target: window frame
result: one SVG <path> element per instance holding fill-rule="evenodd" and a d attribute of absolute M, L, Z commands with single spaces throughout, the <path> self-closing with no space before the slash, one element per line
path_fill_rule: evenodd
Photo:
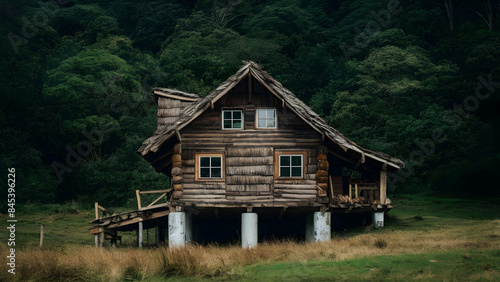
<path fill-rule="evenodd" d="M 255 128 L 261 130 L 277 130 L 278 128 L 278 112 L 276 108 L 256 108 L 255 113 Z M 263 127 L 259 127 L 259 122 L 258 124 L 259 118 L 259 110 L 272 110 L 274 111 L 275 127 Z M 266 113 L 266 120 L 268 119 Z M 267 122 L 266 121 L 266 126 L 267 126 Z"/>
<path fill-rule="evenodd" d="M 293 180 L 306 179 L 308 158 L 308 155 L 306 150 L 302 150 L 298 151 L 275 151 L 274 154 L 274 179 L 289 179 Z M 300 156 L 298 155 L 302 156 L 302 175 L 301 177 L 293 176 L 280 176 L 281 172 L 281 156 Z M 290 169 L 294 166 L 290 165 Z"/>
<path fill-rule="evenodd" d="M 196 153 L 195 156 L 195 181 L 225 181 L 225 157 L 224 153 Z M 201 157 L 220 157 L 221 159 L 221 177 L 219 178 L 211 178 L 201 177 Z"/>
<path fill-rule="evenodd" d="M 221 114 L 221 128 L 224 130 L 244 130 L 244 113 L 242 109 L 222 109 Z M 236 112 L 234 111 L 239 111 L 241 115 L 241 128 L 225 128 L 224 123 L 225 120 L 224 115 L 225 112 L 231 112 L 231 119 L 232 123 L 234 121 L 233 116 L 233 112 Z"/>

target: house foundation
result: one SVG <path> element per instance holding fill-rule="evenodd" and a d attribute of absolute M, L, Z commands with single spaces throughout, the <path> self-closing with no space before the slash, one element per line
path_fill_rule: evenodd
<path fill-rule="evenodd" d="M 373 220 L 372 222 L 375 227 L 379 228 L 383 228 L 384 226 L 384 212 L 373 212 Z"/>
<path fill-rule="evenodd" d="M 186 243 L 186 212 L 171 212 L 168 216 L 168 231 L 169 247 L 183 247 Z"/>
<path fill-rule="evenodd" d="M 258 242 L 258 213 L 241 213 L 241 240 L 242 248 L 252 248 L 257 246 Z"/>
<path fill-rule="evenodd" d="M 307 217 L 306 222 L 306 241 L 311 242 L 316 242 L 329 241 L 331 238 L 331 212 L 314 212 L 312 215 Z"/>

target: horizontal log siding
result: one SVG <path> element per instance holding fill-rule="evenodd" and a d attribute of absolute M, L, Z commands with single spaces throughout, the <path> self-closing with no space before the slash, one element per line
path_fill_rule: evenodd
<path fill-rule="evenodd" d="M 182 109 L 193 103 L 164 97 L 159 97 L 157 102 L 158 106 L 157 117 L 158 125 L 158 129 L 167 127 L 176 122 L 178 118 L 182 112 Z"/>
<path fill-rule="evenodd" d="M 268 90 L 261 87 L 254 88 L 251 102 L 248 101 L 248 90 L 244 89 L 246 80 L 214 104 L 214 109 L 209 109 L 181 130 L 182 145 L 183 173 L 184 180 L 182 197 L 180 201 L 184 203 L 207 204 L 225 204 L 243 203 L 248 204 L 255 203 L 271 205 L 275 202 L 280 205 L 296 203 L 307 203 L 316 200 L 316 189 L 317 149 L 321 142 L 321 135 L 311 128 L 290 110 L 282 107 L 282 101 L 277 99 L 270 93 L 257 92 Z M 306 150 L 309 157 L 305 160 L 306 166 L 306 174 L 304 180 L 274 180 L 274 153 L 275 149 L 290 150 Z M 195 153 L 225 152 L 225 182 L 195 181 Z M 255 112 L 258 107 L 276 107 L 278 118 L 278 129 L 269 130 L 255 129 Z M 232 109 L 241 109 L 244 114 L 244 130 L 221 130 L 221 112 L 223 108 Z M 253 85 L 258 83 L 253 80 Z"/>

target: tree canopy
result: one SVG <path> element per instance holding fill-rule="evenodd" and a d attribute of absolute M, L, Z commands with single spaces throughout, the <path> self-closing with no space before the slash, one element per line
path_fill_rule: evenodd
<path fill-rule="evenodd" d="M 428 190 L 465 194 L 500 195 L 491 183 L 499 183 L 500 147 L 499 87 L 500 83 L 500 4 L 496 1 L 433 1 L 425 0 L 349 1 L 303 0 L 143 1 L 92 0 L 22 1 L 2 1 L 2 43 L 0 47 L 2 97 L 0 107 L 0 167 L 15 167 L 19 173 L 19 197 L 24 202 L 82 201 L 93 202 L 97 197 L 105 205 L 125 205 L 135 189 L 162 189 L 169 181 L 155 172 L 135 151 L 156 128 L 156 107 L 150 89 L 154 86 L 162 86 L 205 95 L 239 68 L 242 60 L 255 60 L 333 126 L 364 147 L 386 152 L 407 162 L 407 168 L 390 177 L 392 193 Z"/>

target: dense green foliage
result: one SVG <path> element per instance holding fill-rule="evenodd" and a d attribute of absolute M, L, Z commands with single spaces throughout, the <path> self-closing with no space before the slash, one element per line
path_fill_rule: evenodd
<path fill-rule="evenodd" d="M 406 192 L 428 189 L 454 193 L 498 194 L 500 155 L 500 118 L 499 113 L 500 60 L 499 3 L 493 0 L 477 1 L 455 0 L 451 9 L 439 1 L 422 0 L 382 1 L 271 0 L 267 1 L 103 1 L 99 0 L 17 1 L 2 1 L 0 68 L 2 92 L 0 111 L 0 167 L 16 167 L 18 181 L 17 202 L 100 201 L 105 205 L 122 205 L 133 199 L 134 189 L 161 188 L 168 184 L 166 178 L 157 174 L 135 151 L 155 129 L 155 105 L 149 90 L 152 86 L 165 86 L 204 95 L 237 70 L 243 60 L 254 60 L 352 140 L 370 149 L 383 151 L 404 160 L 408 167 L 390 178 L 392 190 Z"/>

